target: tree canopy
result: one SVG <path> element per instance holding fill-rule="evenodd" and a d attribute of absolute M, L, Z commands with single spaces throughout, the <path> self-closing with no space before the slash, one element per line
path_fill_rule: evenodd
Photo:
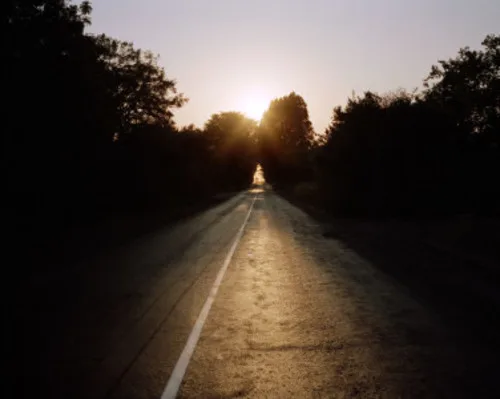
<path fill-rule="evenodd" d="M 338 211 L 356 214 L 417 214 L 421 215 L 446 214 L 469 211 L 490 213 L 497 212 L 500 195 L 498 185 L 492 182 L 498 180 L 500 169 L 500 89 L 500 36 L 489 35 L 483 42 L 483 50 L 461 49 L 456 58 L 439 62 L 439 66 L 433 66 L 425 83 L 425 90 L 419 94 L 402 91 L 381 95 L 368 91 L 364 95 L 350 98 L 346 106 L 334 108 L 331 124 L 327 130 L 327 144 L 318 152 L 319 172 L 322 186 L 331 206 Z"/>
<path fill-rule="evenodd" d="M 258 138 L 261 160 L 267 180 L 275 184 L 287 184 L 294 181 L 299 181 L 309 174 L 308 151 L 312 146 L 315 135 L 310 121 L 306 101 L 299 95 L 293 92 L 288 95 L 271 101 L 270 106 L 263 116 L 258 130 L 259 134 Z"/>
<path fill-rule="evenodd" d="M 87 220 L 109 210 L 129 209 L 165 203 L 192 195 L 196 184 L 206 188 L 206 194 L 218 189 L 216 182 L 200 182 L 200 170 L 209 171 L 211 161 L 206 139 L 189 128 L 178 132 L 173 119 L 174 111 L 188 100 L 176 90 L 176 82 L 168 77 L 158 63 L 158 58 L 150 52 L 135 48 L 132 43 L 124 42 L 102 35 L 87 35 L 84 30 L 91 22 L 91 7 L 89 2 L 73 5 L 63 0 L 12 0 L 7 2 L 3 19 L 7 34 L 5 59 L 8 73 L 4 88 L 7 128 L 3 137 L 7 192 L 13 223 L 22 225 L 23 221 L 32 224 L 41 218 L 48 218 L 55 224 L 70 223 L 73 218 Z M 211 171 L 205 176 L 215 176 Z"/>
<path fill-rule="evenodd" d="M 91 22 L 91 5 L 86 0 L 77 6 L 64 0 L 8 0 L 2 20 L 6 37 L 4 48 L 6 71 L 3 79 L 4 112 L 3 157 L 9 213 L 15 225 L 37 225 L 37 221 L 48 220 L 53 224 L 104 217 L 105 213 L 163 206 L 209 196 L 217 192 L 240 189 L 250 184 L 257 162 L 262 165 L 266 179 L 277 188 L 291 187 L 305 181 L 316 181 L 323 199 L 332 210 L 356 214 L 442 214 L 456 212 L 498 212 L 500 197 L 497 181 L 500 169 L 500 35 L 488 35 L 478 50 L 460 49 L 456 57 L 432 66 L 421 93 L 399 90 L 385 95 L 369 91 L 349 99 L 344 107 L 334 107 L 330 125 L 323 136 L 315 135 L 305 100 L 295 91 L 273 100 L 259 123 L 233 111 L 216 113 L 200 128 L 192 125 L 178 128 L 174 121 L 174 111 L 186 103 L 187 98 L 176 90 L 176 81 L 167 75 L 154 54 L 108 36 L 86 34 L 85 29 Z"/>
<path fill-rule="evenodd" d="M 237 112 L 222 112 L 211 116 L 204 126 L 204 133 L 208 142 L 208 147 L 212 155 L 211 158 L 218 177 L 222 181 L 226 181 L 229 186 L 234 185 L 238 187 L 248 186 L 251 182 L 256 165 L 256 136 L 257 122 L 248 118 L 241 113 Z"/>
<path fill-rule="evenodd" d="M 425 100 L 435 102 L 447 112 L 464 134 L 476 134 L 476 139 L 496 148 L 500 147 L 500 36 L 488 35 L 482 43 L 483 50 L 472 50 L 467 47 L 460 49 L 456 58 L 445 61 L 439 61 L 438 65 L 433 66 L 429 75 L 425 81 Z"/>

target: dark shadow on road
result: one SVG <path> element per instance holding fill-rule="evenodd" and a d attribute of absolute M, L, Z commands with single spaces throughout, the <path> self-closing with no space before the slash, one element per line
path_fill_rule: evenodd
<path fill-rule="evenodd" d="M 26 253 L 21 262 L 31 261 L 18 273 L 24 277 L 15 280 L 9 288 L 12 292 L 7 300 L 9 327 L 4 341 L 14 350 L 11 370 L 18 370 L 11 379 L 13 386 L 19 387 L 26 386 L 26 381 L 32 381 L 43 392 L 52 390 L 54 381 L 60 384 L 60 390 L 72 386 L 78 378 L 79 367 L 84 371 L 88 365 L 83 354 L 88 348 L 89 353 L 103 351 L 112 346 L 107 334 L 116 330 L 125 333 L 127 324 L 123 324 L 123 320 L 139 320 L 144 316 L 133 316 L 140 306 L 145 306 L 144 314 L 155 305 L 157 300 L 170 292 L 166 282 L 163 291 L 152 299 L 149 295 L 150 290 L 154 291 L 157 276 L 183 255 L 192 244 L 204 236 L 205 232 L 253 195 L 250 190 L 245 192 L 228 192 L 206 199 L 191 202 L 172 208 L 150 210 L 111 220 L 109 224 L 81 227 L 70 236 L 61 232 L 54 238 L 53 246 L 43 247 L 40 242 L 37 249 Z M 70 380 L 57 382 L 65 366 L 59 361 L 74 356 L 76 360 L 68 361 L 68 374 L 76 376 L 74 381 Z M 191 281 L 187 269 L 179 281 L 187 284 Z M 169 240 L 163 239 L 172 232 L 176 242 L 168 248 Z M 77 355 L 64 353 L 69 346 Z M 98 364 L 103 359 L 93 357 L 92 362 Z M 80 320 L 89 320 L 88 325 Z"/>
<path fill-rule="evenodd" d="M 22 242 L 23 250 L 18 258 L 23 267 L 19 269 L 19 273 L 31 280 L 44 279 L 46 274 L 55 273 L 66 268 L 71 264 L 91 259 L 102 253 L 121 247 L 125 247 L 140 237 L 145 236 L 194 216 L 234 196 L 238 192 L 225 192 L 210 197 L 192 198 L 163 206 L 126 212 L 111 213 L 97 222 L 83 223 L 71 226 L 64 230 L 60 229 L 55 231 L 49 226 L 37 226 L 33 231 L 25 232 L 27 238 Z"/>
<path fill-rule="evenodd" d="M 443 251 L 430 245 L 411 229 L 405 228 L 409 222 L 356 219 L 338 219 L 330 217 L 326 212 L 308 205 L 286 194 L 281 193 L 288 201 L 297 206 L 323 225 L 323 236 L 328 239 L 337 240 L 366 260 L 397 283 L 406 288 L 410 295 L 437 316 L 449 330 L 454 341 L 466 364 L 465 387 L 472 397 L 500 397 L 500 389 L 497 384 L 497 363 L 500 351 L 500 268 L 478 262 Z"/>

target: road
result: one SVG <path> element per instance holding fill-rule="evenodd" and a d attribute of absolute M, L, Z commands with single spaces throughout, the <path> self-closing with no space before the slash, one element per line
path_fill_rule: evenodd
<path fill-rule="evenodd" d="M 30 295 L 16 299 L 19 331 L 14 349 L 17 358 L 14 382 L 17 396 L 63 398 L 161 398 L 195 326 L 201 327 L 199 338 L 191 343 L 194 350 L 176 395 L 181 398 L 277 397 L 282 398 L 372 398 L 469 397 L 479 385 L 467 379 L 467 360 L 452 330 L 428 304 L 411 294 L 407 288 L 340 240 L 325 235 L 325 226 L 270 190 L 257 188 L 244 192 L 204 212 L 145 236 L 96 258 L 73 265 L 55 278 L 29 287 Z M 199 316 L 211 292 L 213 299 L 206 320 Z M 218 275 L 223 277 L 215 294 L 214 283 Z M 477 397 L 493 394 L 488 386 Z"/>

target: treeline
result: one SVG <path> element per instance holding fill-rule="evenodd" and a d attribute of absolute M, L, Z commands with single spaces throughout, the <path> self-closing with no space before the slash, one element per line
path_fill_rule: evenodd
<path fill-rule="evenodd" d="M 349 99 L 346 106 L 334 108 L 331 123 L 324 135 L 313 135 L 304 100 L 294 93 L 272 102 L 261 123 L 261 137 L 262 161 L 266 178 L 278 187 L 289 188 L 305 181 L 315 181 L 314 190 L 305 188 L 301 194 L 313 198 L 337 214 L 381 216 L 440 216 L 467 212 L 488 215 L 499 215 L 500 206 L 500 36 L 489 35 L 483 42 L 482 50 L 461 49 L 456 57 L 433 66 L 422 91 L 412 93 L 402 90 L 382 95 L 369 91 Z"/>
<path fill-rule="evenodd" d="M 135 48 L 132 44 L 101 35 L 87 35 L 84 30 L 90 23 L 91 6 L 89 2 L 73 5 L 64 0 L 8 0 L 4 6 L 4 60 L 7 72 L 3 87 L 4 102 L 3 153 L 4 189 L 8 219 L 18 228 L 38 226 L 45 230 L 105 217 L 111 212 L 127 212 L 149 208 L 174 206 L 200 200 L 222 190 L 233 190 L 250 184 L 255 166 L 255 123 L 238 113 L 226 113 L 213 116 L 201 130 L 191 126 L 181 129 L 174 124 L 173 111 L 188 100 L 177 92 L 175 81 L 167 77 L 152 53 Z"/>
<path fill-rule="evenodd" d="M 176 82 L 167 77 L 153 54 L 107 36 L 86 34 L 85 29 L 90 23 L 91 6 L 87 1 L 73 6 L 65 0 L 10 0 L 5 3 L 2 21 L 5 33 L 4 58 L 7 73 L 3 75 L 4 115 L 2 134 L 5 209 L 9 220 L 17 227 L 56 227 L 106 218 L 112 212 L 129 212 L 155 208 L 166 208 L 201 200 L 221 191 L 234 191 L 249 186 L 257 163 L 262 163 L 266 180 L 279 189 L 296 188 L 337 214 L 386 216 L 439 215 L 468 212 L 498 215 L 500 200 L 500 36 L 487 36 L 481 50 L 461 49 L 456 57 L 433 66 L 422 91 L 413 93 L 401 91 L 380 95 L 370 91 L 348 99 L 347 106 L 334 108 L 331 124 L 323 135 L 314 133 L 305 100 L 295 93 L 273 100 L 259 124 L 237 112 L 224 112 L 212 116 L 201 129 L 191 126 L 180 128 L 173 122 L 174 111 L 188 100 L 176 90 Z"/>

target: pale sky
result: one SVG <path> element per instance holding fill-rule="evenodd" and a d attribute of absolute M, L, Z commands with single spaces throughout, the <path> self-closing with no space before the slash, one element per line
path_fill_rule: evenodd
<path fill-rule="evenodd" d="M 311 120 L 317 132 L 322 132 L 329 123 L 333 107 L 344 104 L 353 91 L 360 94 L 366 90 L 385 92 L 399 87 L 410 89 L 420 87 L 423 79 L 437 60 L 453 57 L 461 46 L 477 48 L 488 33 L 500 34 L 500 0 L 217 0 L 94 0 L 91 33 L 103 33 L 122 40 L 131 41 L 138 47 L 160 55 L 160 63 L 165 69 L 168 77 L 176 80 L 178 89 L 190 99 L 189 103 L 176 113 L 175 119 L 180 127 L 191 123 L 202 126 L 212 113 L 234 110 L 258 115 L 271 99 L 294 91 L 303 96 L 308 105 Z"/>

